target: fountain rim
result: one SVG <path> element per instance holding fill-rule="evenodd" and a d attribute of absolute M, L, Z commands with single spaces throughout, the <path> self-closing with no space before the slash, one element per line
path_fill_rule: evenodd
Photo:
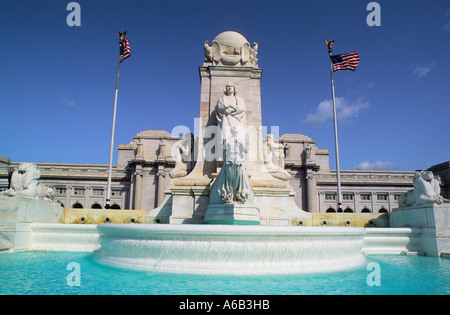
<path fill-rule="evenodd" d="M 168 273 L 230 275 L 248 275 L 291 274 L 343 270 L 359 266 L 365 261 L 361 251 L 364 241 L 365 229 L 360 227 L 314 226 L 283 226 L 172 224 L 137 224 L 111 223 L 97 225 L 101 247 L 96 255 L 99 260 L 107 264 L 128 269 Z M 312 255 L 305 253 L 315 246 L 319 246 L 317 251 L 312 251 Z M 351 243 L 344 241 L 346 238 L 351 239 Z"/>
<path fill-rule="evenodd" d="M 182 233 L 192 235 L 226 235 L 230 236 L 234 235 L 239 236 L 308 236 L 310 235 L 319 236 L 324 236 L 337 235 L 341 236 L 348 235 L 366 235 L 366 230 L 362 227 L 330 226 L 273 226 L 251 225 L 224 225 L 190 224 L 138 224 L 116 223 L 106 223 L 96 226 L 101 235 L 117 235 L 126 232 L 127 236 L 138 235 L 143 236 L 142 233 L 170 235 Z"/>

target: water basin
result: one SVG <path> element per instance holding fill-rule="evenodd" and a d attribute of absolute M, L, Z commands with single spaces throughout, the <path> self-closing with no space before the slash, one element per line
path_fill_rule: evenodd
<path fill-rule="evenodd" d="M 131 269 L 171 273 L 229 275 L 291 274 L 336 271 L 354 268 L 364 264 L 365 259 L 361 252 L 364 242 L 365 228 L 347 227 L 280 226 L 195 225 L 168 225 L 142 224 L 138 225 L 120 224 L 102 224 L 97 227 L 100 235 L 100 250 L 95 253 L 101 262 L 115 266 Z"/>

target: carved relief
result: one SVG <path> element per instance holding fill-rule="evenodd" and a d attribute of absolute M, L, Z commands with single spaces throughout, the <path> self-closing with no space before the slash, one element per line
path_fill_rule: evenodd
<path fill-rule="evenodd" d="M 169 174 L 171 178 L 178 178 L 186 176 L 192 168 L 193 161 L 192 160 L 192 149 L 193 135 L 187 132 L 183 139 L 178 142 L 174 145 L 172 150 L 175 150 L 175 163 L 175 167 Z"/>
<path fill-rule="evenodd" d="M 206 40 L 204 44 L 205 62 L 214 65 L 237 66 L 235 65 L 244 66 L 256 66 L 258 61 L 257 54 L 258 56 L 258 45 L 255 41 L 253 45 L 253 49 L 243 36 L 235 32 L 225 32 L 217 36 L 212 42 L 211 47 Z"/>
<path fill-rule="evenodd" d="M 281 180 L 286 181 L 290 179 L 290 174 L 284 169 L 285 161 L 285 157 L 284 152 L 285 148 L 283 144 L 274 141 L 274 136 L 270 133 L 266 138 L 264 145 L 264 162 L 267 169 L 272 176 L 276 178 Z"/>

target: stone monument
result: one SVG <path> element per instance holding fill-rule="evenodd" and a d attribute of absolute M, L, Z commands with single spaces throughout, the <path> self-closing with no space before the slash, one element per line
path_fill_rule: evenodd
<path fill-rule="evenodd" d="M 263 132 L 261 106 L 261 82 L 262 70 L 258 66 L 258 43 L 251 45 L 246 38 L 237 32 L 227 31 L 217 35 L 210 46 L 207 40 L 204 44 L 204 63 L 199 69 L 201 86 L 199 122 L 194 164 L 192 168 L 172 175 L 165 192 L 165 202 L 158 208 L 149 212 L 160 223 L 215 223 L 238 224 L 290 225 L 293 219 L 309 215 L 295 204 L 293 190 L 289 183 L 290 175 L 283 169 L 285 146 L 272 137 L 263 142 Z"/>

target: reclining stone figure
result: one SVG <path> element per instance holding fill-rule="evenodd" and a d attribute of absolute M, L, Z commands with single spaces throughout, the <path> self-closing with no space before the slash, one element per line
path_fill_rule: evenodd
<path fill-rule="evenodd" d="M 415 174 L 413 183 L 414 189 L 409 191 L 399 198 L 399 206 L 404 207 L 422 204 L 431 203 L 441 204 L 446 203 L 450 203 L 450 200 L 444 198 L 440 195 L 441 191 L 440 190 L 439 181 L 436 179 L 431 171 L 419 171 Z"/>
<path fill-rule="evenodd" d="M 53 189 L 44 185 L 39 183 L 38 180 L 40 179 L 41 173 L 38 166 L 34 164 L 30 163 L 21 163 L 18 168 L 18 170 L 15 170 L 11 178 L 11 188 L 3 192 L 2 194 L 12 197 L 17 196 L 28 197 L 37 199 L 48 200 L 53 201 L 54 195 Z"/>

